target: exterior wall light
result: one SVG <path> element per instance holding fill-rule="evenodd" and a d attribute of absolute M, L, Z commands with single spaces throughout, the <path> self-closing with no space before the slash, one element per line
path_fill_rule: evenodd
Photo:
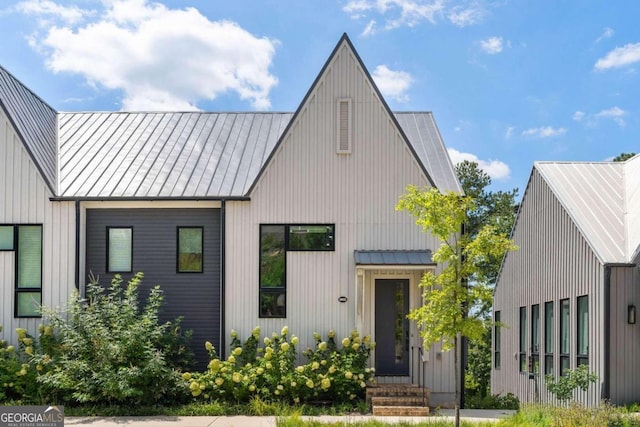
<path fill-rule="evenodd" d="M 627 320 L 628 324 L 635 324 L 636 322 L 636 309 L 635 305 L 628 305 L 628 313 Z"/>

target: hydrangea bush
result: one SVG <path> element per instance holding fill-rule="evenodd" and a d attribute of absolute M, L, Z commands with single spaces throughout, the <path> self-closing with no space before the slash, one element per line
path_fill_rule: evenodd
<path fill-rule="evenodd" d="M 261 341 L 260 328 L 256 327 L 244 343 L 240 341 L 235 331 L 231 332 L 230 355 L 225 361 L 220 358 L 211 343 L 205 343 L 211 359 L 206 372 L 183 373 L 184 380 L 188 382 L 191 395 L 198 400 L 222 400 L 238 402 L 246 402 L 256 396 L 265 401 L 279 400 L 296 403 L 320 401 L 347 401 L 363 397 L 367 382 L 371 380 L 374 374 L 373 368 L 368 368 L 367 364 L 370 352 L 374 345 L 367 336 L 361 338 L 356 330 L 350 336 L 343 339 L 340 346 L 335 342 L 335 332 L 329 331 L 326 341 L 319 334 L 314 333 L 315 348 L 305 350 L 303 354 L 309 361 L 305 364 L 296 366 L 298 338 L 294 335 L 290 336 L 286 325 L 279 334 L 275 333 Z"/>

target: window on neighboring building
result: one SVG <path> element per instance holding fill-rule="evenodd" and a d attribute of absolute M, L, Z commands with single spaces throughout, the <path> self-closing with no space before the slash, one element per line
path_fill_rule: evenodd
<path fill-rule="evenodd" d="M 539 329 L 540 321 L 539 305 L 537 304 L 531 306 L 531 357 L 532 361 L 531 372 L 535 373 L 539 373 L 539 369 L 540 333 Z"/>
<path fill-rule="evenodd" d="M 177 271 L 180 273 L 203 273 L 203 227 L 192 227 L 177 227 Z"/>
<path fill-rule="evenodd" d="M 527 327 L 526 328 L 527 318 L 526 307 L 520 307 L 519 318 L 519 368 L 520 372 L 527 372 L 527 359 L 526 355 L 527 339 L 526 335 Z"/>
<path fill-rule="evenodd" d="M 14 226 L 12 225 L 0 225 L 0 251 L 13 251 L 15 247 L 15 243 Z"/>
<path fill-rule="evenodd" d="M 41 317 L 39 310 L 42 303 L 42 225 L 17 225 L 15 228 L 17 232 L 17 239 L 14 239 L 15 243 L 16 282 L 15 307 L 15 317 Z"/>
<path fill-rule="evenodd" d="M 260 228 L 259 313 L 259 317 L 286 317 L 286 252 L 291 251 L 335 251 L 334 232 L 336 226 L 329 224 L 261 224 Z"/>
<path fill-rule="evenodd" d="M 494 329 L 494 365 L 495 369 L 500 369 L 500 362 L 501 364 L 500 355 L 501 338 L 500 323 L 500 315 L 501 317 L 500 311 L 496 311 L 494 315 L 494 324 L 495 322 Z"/>
<path fill-rule="evenodd" d="M 577 365 L 588 365 L 588 346 L 589 342 L 588 329 L 588 296 L 582 296 L 577 298 Z"/>
<path fill-rule="evenodd" d="M 107 272 L 114 273 L 128 273 L 132 272 L 133 240 L 133 227 L 107 227 Z"/>
<path fill-rule="evenodd" d="M 568 299 L 564 299 L 560 301 L 560 367 L 560 375 L 564 374 L 565 370 L 570 369 L 570 361 L 569 357 L 570 349 L 569 333 L 570 315 L 570 304 Z"/>
<path fill-rule="evenodd" d="M 544 322 L 545 334 L 545 344 L 544 353 L 545 351 L 544 367 L 545 375 L 554 373 L 554 354 L 553 356 L 554 349 L 554 305 L 553 301 L 545 302 L 545 318 Z"/>

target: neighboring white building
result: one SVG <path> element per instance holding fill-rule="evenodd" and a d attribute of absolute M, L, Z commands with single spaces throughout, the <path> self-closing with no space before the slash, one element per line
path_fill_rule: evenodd
<path fill-rule="evenodd" d="M 508 253 L 504 260 L 495 293 L 494 318 L 506 326 L 494 330 L 494 350 L 491 387 L 493 393 L 514 393 L 524 402 L 551 401 L 553 396 L 546 390 L 544 374 L 560 375 L 565 369 L 574 369 L 580 364 L 586 364 L 598 377 L 597 383 L 590 386 L 587 392 L 576 392 L 575 399 L 587 405 L 594 405 L 605 399 L 617 405 L 640 401 L 640 363 L 640 323 L 636 318 L 636 312 L 640 307 L 640 273 L 638 269 L 640 242 L 640 155 L 625 162 L 588 163 L 584 162 L 539 162 L 535 164 L 520 208 L 512 237 L 520 250 Z"/>
<path fill-rule="evenodd" d="M 138 270 L 145 273 L 143 290 L 159 283 L 165 294 L 167 319 L 184 316 L 184 326 L 194 330 L 193 342 L 199 359 L 204 360 L 203 341 L 210 340 L 224 353 L 229 332 L 235 328 L 242 339 L 258 324 L 266 334 L 286 326 L 300 338 L 300 350 L 312 344 L 313 331 L 346 335 L 355 328 L 378 343 L 371 360 L 382 382 L 422 382 L 432 390 L 432 405 L 453 400 L 454 376 L 451 354 L 441 352 L 437 346 L 420 358 L 421 337 L 406 317 L 407 310 L 422 303 L 418 286 L 422 273 L 438 267 L 430 259 L 439 242 L 422 232 L 409 214 L 394 211 L 395 205 L 408 184 L 461 192 L 461 188 L 431 113 L 392 113 L 347 36 L 342 37 L 295 113 L 216 113 L 56 112 L 0 67 L 0 263 L 1 321 L 6 332 L 22 326 L 34 332 L 39 321 L 32 301 L 51 307 L 64 305 L 73 289 L 83 289 L 90 272 L 105 279 L 118 272 L 126 278 Z"/>

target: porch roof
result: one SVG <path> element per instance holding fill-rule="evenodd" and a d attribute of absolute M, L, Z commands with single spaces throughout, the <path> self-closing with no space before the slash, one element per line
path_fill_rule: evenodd
<path fill-rule="evenodd" d="M 355 264 L 364 266 L 369 265 L 410 265 L 414 266 L 423 265 L 435 265 L 431 257 L 432 253 L 430 250 L 355 250 L 354 253 Z"/>

